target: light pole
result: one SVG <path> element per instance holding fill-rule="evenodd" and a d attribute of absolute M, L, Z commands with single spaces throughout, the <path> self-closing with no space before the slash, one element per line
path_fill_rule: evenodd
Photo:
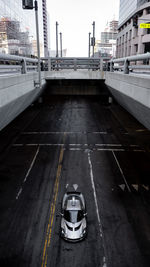
<path fill-rule="evenodd" d="M 36 32 L 37 46 L 38 62 L 38 70 L 39 82 L 38 82 L 40 89 L 41 87 L 41 71 L 40 56 L 40 48 L 39 35 L 39 31 L 38 16 L 38 4 L 37 0 L 34 1 L 34 7 L 33 4 L 33 0 L 22 0 L 22 5 L 23 9 L 30 9 L 30 10 L 34 8 L 35 10 L 35 14 L 36 28 Z"/>
<path fill-rule="evenodd" d="M 91 39 L 91 32 L 89 32 L 89 49 L 88 53 L 89 51 L 88 55 L 90 58 L 90 49 L 91 43 L 90 45 Z"/>
<path fill-rule="evenodd" d="M 38 4 L 37 0 L 34 1 L 35 8 L 35 12 L 36 26 L 36 30 L 37 42 L 37 46 L 38 60 L 38 67 L 39 81 L 39 86 L 41 89 L 41 71 L 40 56 L 40 48 L 39 35 L 39 31 L 38 16 Z"/>
<path fill-rule="evenodd" d="M 95 22 L 94 20 L 92 26 L 93 24 L 93 39 L 92 43 L 93 47 L 93 56 L 94 58 L 94 53 L 95 39 Z"/>
<path fill-rule="evenodd" d="M 58 25 L 59 25 L 57 21 L 56 23 L 56 57 L 58 57 Z"/>
<path fill-rule="evenodd" d="M 60 55 L 62 58 L 62 33 L 60 31 Z"/>

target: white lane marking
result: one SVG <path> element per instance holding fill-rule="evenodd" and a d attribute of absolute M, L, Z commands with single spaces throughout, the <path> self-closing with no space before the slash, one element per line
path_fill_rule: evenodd
<path fill-rule="evenodd" d="M 90 170 L 90 175 L 92 187 L 93 191 L 95 204 L 97 217 L 99 226 L 100 236 L 102 239 L 102 244 L 104 252 L 103 262 L 103 266 L 106 266 L 104 267 L 108 266 L 106 264 L 105 249 L 104 240 L 103 234 L 102 225 L 100 217 L 98 205 L 96 191 L 95 186 L 93 173 L 93 169 L 91 159 L 89 151 L 88 154 L 88 159 Z"/>
<path fill-rule="evenodd" d="M 88 144 L 67 144 L 70 146 L 83 146 L 81 145 L 85 146 Z"/>
<path fill-rule="evenodd" d="M 107 134 L 107 132 L 91 132 L 94 134 Z"/>
<path fill-rule="evenodd" d="M 36 159 L 39 152 L 39 147 L 38 147 L 34 157 L 27 172 L 23 182 L 25 183 L 27 179 L 34 164 Z"/>
<path fill-rule="evenodd" d="M 60 146 L 65 146 L 66 144 L 40 144 L 38 143 L 37 145 L 36 143 L 34 144 L 30 143 L 32 144 L 13 144 L 14 147 L 29 146 L 47 146 L 51 147 Z M 92 150 L 95 151 L 109 151 L 113 152 L 114 151 L 121 151 L 119 152 L 123 151 L 121 152 L 127 151 L 126 149 L 116 148 L 94 148 L 93 146 Z M 94 144 L 67 144 L 70 146 L 74 146 L 78 147 L 79 146 L 83 147 L 85 146 L 89 146 L 93 145 L 94 147 Z M 68 148 L 68 150 L 84 150 L 84 148 Z M 131 152 L 146 152 L 143 150 L 134 150 Z M 104 144 L 103 146 L 105 146 Z M 66 149 L 65 147 L 64 149 Z"/>
<path fill-rule="evenodd" d="M 149 186 L 142 185 L 143 188 L 148 191 L 149 190 Z"/>
<path fill-rule="evenodd" d="M 139 188 L 139 185 L 136 184 L 132 184 L 132 186 L 137 192 Z"/>
<path fill-rule="evenodd" d="M 78 187 L 78 184 L 73 184 L 74 190 L 76 191 Z"/>
<path fill-rule="evenodd" d="M 79 148 L 70 148 L 69 151 L 81 151 L 83 149 Z"/>
<path fill-rule="evenodd" d="M 22 192 L 22 187 L 21 187 L 16 197 L 17 200 Z"/>
<path fill-rule="evenodd" d="M 125 188 L 125 184 L 122 184 L 118 186 L 121 188 L 124 192 Z"/>
<path fill-rule="evenodd" d="M 122 147 L 122 144 L 95 144 L 95 146 L 108 146 L 112 147 L 113 146 Z"/>
<path fill-rule="evenodd" d="M 120 144 L 52 144 L 48 143 L 44 144 L 43 142 L 43 144 L 37 143 L 23 144 L 18 143 L 11 145 L 15 147 L 28 146 L 40 146 L 38 147 L 43 146 L 66 146 L 64 145 L 73 146 L 83 146 L 81 147 L 86 146 L 92 146 L 90 145 L 94 146 L 94 145 L 98 147 L 98 146 L 105 147 L 105 146 L 108 147 L 108 146 L 113 147 L 122 147 L 122 145 Z M 96 150 L 93 146 L 92 150 L 101 151 L 127 151 L 126 149 L 112 148 L 96 148 Z M 132 150 L 132 152 L 145 152 L 145 150 L 139 149 L 136 149 Z"/>
<path fill-rule="evenodd" d="M 141 149 L 135 149 L 132 151 L 137 152 L 145 152 L 144 148 L 143 150 Z"/>
<path fill-rule="evenodd" d="M 22 132 L 23 135 L 30 135 L 34 134 L 32 135 L 41 134 L 46 134 L 44 135 L 49 134 L 64 134 L 64 132 L 53 132 L 54 131 L 50 132 L 39 132 L 33 131 L 35 132 Z M 65 132 L 67 134 L 107 134 L 107 132 L 87 132 L 83 131 L 85 132 Z"/>
<path fill-rule="evenodd" d="M 121 174 L 124 181 L 129 192 L 131 192 L 130 188 L 125 177 L 120 165 L 118 160 L 117 159 L 116 155 L 115 154 L 113 150 L 112 153 L 114 157 L 116 162 Z"/>
<path fill-rule="evenodd" d="M 23 183 L 25 183 L 27 179 L 34 164 L 36 159 L 39 152 L 39 147 L 38 147 L 35 154 L 33 159 L 27 172 L 23 181 Z M 24 187 L 21 187 L 16 197 L 16 199 L 17 201 L 22 192 L 23 188 Z"/>
<path fill-rule="evenodd" d="M 40 143 L 36 144 L 38 143 L 23 144 L 17 143 L 12 145 L 15 146 L 25 146 L 23 145 L 28 146 L 61 146 L 65 145 L 74 146 L 86 146 L 90 145 L 97 146 L 106 147 L 104 146 L 109 147 L 109 146 L 112 147 L 116 147 L 114 146 L 118 147 L 122 147 L 122 145 L 120 144 L 76 144 L 78 143 L 74 144 L 70 143 L 72 144 L 64 144 L 54 143 L 56 144 L 46 143 L 44 144 Z"/>
<path fill-rule="evenodd" d="M 118 149 L 112 148 L 114 149 L 110 148 L 111 149 L 107 148 L 99 148 L 95 150 L 100 151 L 112 151 L 110 152 L 117 151 L 125 151 L 125 149 Z M 93 148 L 93 150 L 94 150 L 94 149 Z"/>

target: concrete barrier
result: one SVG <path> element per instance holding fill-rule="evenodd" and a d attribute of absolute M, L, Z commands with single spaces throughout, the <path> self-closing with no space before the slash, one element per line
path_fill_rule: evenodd
<path fill-rule="evenodd" d="M 147 128 L 150 129 L 150 76 L 148 75 L 125 74 L 117 72 L 107 72 L 105 76 L 106 78 L 105 82 L 115 99 L 128 111 Z"/>
<path fill-rule="evenodd" d="M 0 131 L 18 115 L 30 105 L 42 92 L 42 88 L 38 88 L 35 84 L 38 80 L 38 73 L 27 73 L 29 74 L 20 75 L 22 74 L 10 76 L 0 77 Z M 45 83 L 45 74 L 43 71 L 42 76 L 42 85 L 46 84 Z"/>
<path fill-rule="evenodd" d="M 98 79 L 103 79 L 104 72 L 100 70 L 96 70 L 94 71 L 84 69 L 86 70 L 75 70 L 77 71 L 71 70 L 61 70 L 55 71 L 57 70 L 52 71 L 48 71 L 45 77 L 47 79 L 45 80 L 58 79 L 88 79 L 93 80 Z"/>

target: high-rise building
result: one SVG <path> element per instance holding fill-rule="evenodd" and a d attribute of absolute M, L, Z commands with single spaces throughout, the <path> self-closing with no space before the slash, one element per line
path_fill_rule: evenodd
<path fill-rule="evenodd" d="M 44 56 L 47 57 L 48 55 L 48 33 L 47 18 L 47 5 L 46 0 L 42 0 L 42 4 L 43 20 L 43 24 L 44 40 Z"/>
<path fill-rule="evenodd" d="M 119 25 L 125 20 L 133 14 L 135 13 L 136 9 L 143 5 L 144 4 L 150 1 L 148 0 L 120 0 L 119 16 Z"/>
<path fill-rule="evenodd" d="M 35 10 L 24 10 L 22 7 L 22 0 L 12 0 L 8 1 L 4 0 L 0 0 L 0 53 L 4 53 L 27 56 L 37 56 L 37 50 L 35 47 L 36 39 L 35 16 Z M 46 4 L 46 0 L 38 0 L 38 8 L 39 22 L 40 44 L 41 56 L 47 56 L 47 27 Z"/>
<path fill-rule="evenodd" d="M 104 32 L 101 32 L 101 40 L 96 41 L 95 50 L 95 56 L 98 56 L 111 57 L 109 58 L 117 56 L 116 55 L 116 41 L 118 29 L 118 21 L 114 20 L 112 20 L 108 25 L 108 22 L 105 28 Z"/>
<path fill-rule="evenodd" d="M 110 32 L 112 32 L 117 33 L 118 31 L 118 21 L 114 19 L 115 20 L 112 20 L 109 24 Z"/>
<path fill-rule="evenodd" d="M 119 21 L 117 40 L 117 48 L 116 55 L 118 58 L 123 57 L 150 52 L 150 29 L 144 29 L 140 28 L 140 23 L 150 23 L 150 1 L 148 0 L 120 0 Z"/>

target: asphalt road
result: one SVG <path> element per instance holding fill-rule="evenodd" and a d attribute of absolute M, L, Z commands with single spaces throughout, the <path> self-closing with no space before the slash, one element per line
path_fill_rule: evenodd
<path fill-rule="evenodd" d="M 29 108 L 0 133 L 0 150 L 1 154 L 0 161 L 0 266 L 6 267 L 82 267 L 147 267 L 150 263 L 150 154 L 150 133 L 118 105 L 109 106 L 97 97 L 75 97 L 52 97 L 41 105 L 35 105 Z M 67 185 L 78 184 L 85 197 L 87 206 L 88 234 L 84 241 L 72 244 L 60 239 L 60 215 L 61 201 Z"/>

